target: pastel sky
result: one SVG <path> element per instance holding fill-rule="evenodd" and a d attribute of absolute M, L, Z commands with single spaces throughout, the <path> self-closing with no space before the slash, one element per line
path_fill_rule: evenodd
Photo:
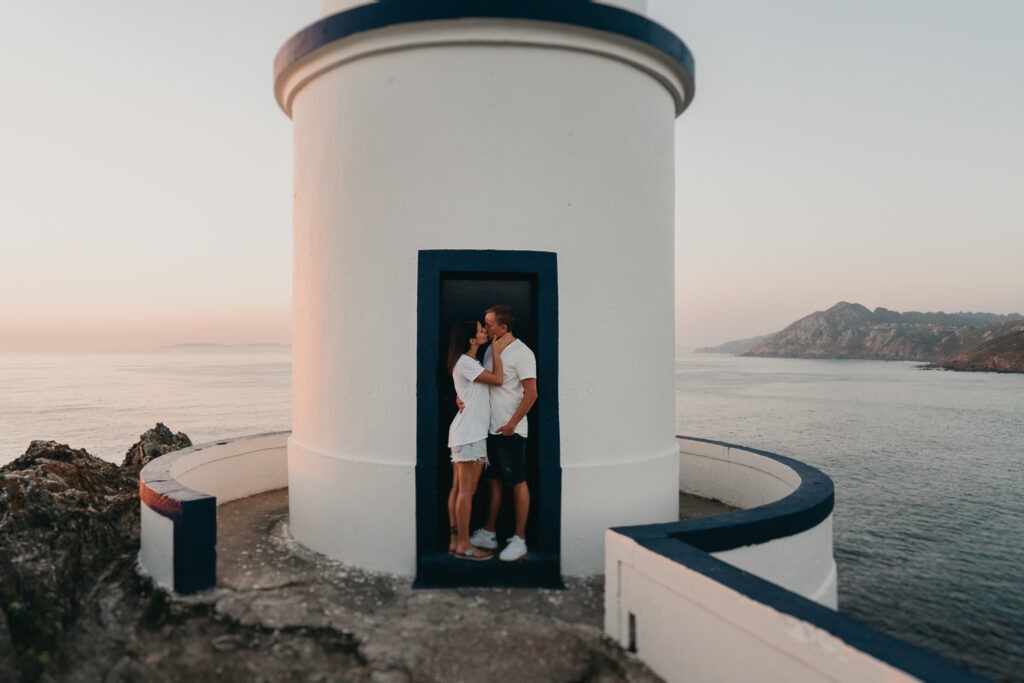
<path fill-rule="evenodd" d="M 680 348 L 712 344 L 779 330 L 797 318 L 843 300 L 898 310 L 1024 312 L 1024 127 L 1024 4 L 1014 0 L 772 0 L 649 0 L 650 15 L 682 36 L 697 60 L 697 98 L 677 122 L 676 335 Z M 228 343 L 288 342 L 291 277 L 291 129 L 272 98 L 271 62 L 285 39 L 318 16 L 317 0 L 180 1 L 160 3 L 11 0 L 0 28 L 3 106 L 0 110 L 0 348 L 143 346 L 200 341 Z"/>

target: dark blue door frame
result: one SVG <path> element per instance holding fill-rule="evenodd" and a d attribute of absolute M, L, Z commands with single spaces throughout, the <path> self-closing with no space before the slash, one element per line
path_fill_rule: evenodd
<path fill-rule="evenodd" d="M 561 586 L 560 563 L 561 476 L 558 407 L 558 302 L 556 254 L 548 252 L 481 250 L 424 250 L 419 252 L 417 323 L 417 455 L 416 466 L 417 587 L 474 585 L 509 586 Z M 447 519 L 441 517 L 448 491 L 438 486 L 442 467 L 451 468 L 446 451 L 440 447 L 448 427 L 439 417 L 442 383 L 451 381 L 441 363 L 448 330 L 441 330 L 442 288 L 448 280 L 528 281 L 532 292 L 531 335 L 538 368 L 538 401 L 529 415 L 530 453 L 536 453 L 538 485 L 531 492 L 531 526 L 536 536 L 528 539 L 530 553 L 515 564 L 497 561 L 465 562 L 447 556 L 447 535 L 439 535 L 439 529 L 447 529 Z M 506 505 L 511 505 L 511 496 L 506 496 Z M 482 309 L 475 314 L 483 317 Z"/>

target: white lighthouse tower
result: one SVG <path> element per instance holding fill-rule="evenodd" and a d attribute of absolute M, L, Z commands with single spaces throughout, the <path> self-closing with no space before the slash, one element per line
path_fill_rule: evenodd
<path fill-rule="evenodd" d="M 294 124 L 293 430 L 288 445 L 290 524 L 297 541 L 327 556 L 362 567 L 413 576 L 426 586 L 458 571 L 457 582 L 522 584 L 556 582 L 559 576 L 603 573 L 602 535 L 607 527 L 677 519 L 679 486 L 674 404 L 674 121 L 693 98 L 692 58 L 679 38 L 644 16 L 644 0 L 599 3 L 579 0 L 324 0 L 322 19 L 298 33 L 282 48 L 275 65 L 275 98 Z M 529 417 L 531 506 L 527 557 L 516 563 L 445 563 L 447 478 L 450 466 L 444 440 L 454 408 L 442 358 L 449 325 L 497 303 L 510 304 L 517 314 L 516 332 L 537 354 L 539 399 Z"/>

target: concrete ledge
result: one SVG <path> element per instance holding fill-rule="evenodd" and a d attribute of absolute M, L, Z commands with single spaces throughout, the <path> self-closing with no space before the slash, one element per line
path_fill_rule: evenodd
<path fill-rule="evenodd" d="M 643 661 L 667 681 L 743 681 L 757 679 L 797 682 L 840 681 L 977 681 L 986 680 L 951 663 L 724 562 L 692 546 L 672 538 L 638 540 L 621 531 L 609 530 L 606 535 L 605 632 L 624 647 L 634 650 Z"/>
<path fill-rule="evenodd" d="M 652 669 L 667 680 L 749 681 L 752 677 L 785 681 L 886 680 L 984 680 L 934 655 L 911 646 L 833 611 L 837 601 L 837 579 L 832 550 L 833 483 L 825 474 L 801 462 L 777 454 L 704 439 L 677 437 L 680 453 L 680 490 L 750 509 L 696 520 L 609 529 L 605 536 L 605 631 L 623 646 L 635 650 Z"/>
<path fill-rule="evenodd" d="M 140 471 L 141 529 L 140 566 L 160 585 L 174 592 L 187 594 L 213 587 L 216 581 L 217 506 L 226 502 L 287 486 L 286 442 L 290 432 L 278 432 L 190 447 L 156 458 Z"/>

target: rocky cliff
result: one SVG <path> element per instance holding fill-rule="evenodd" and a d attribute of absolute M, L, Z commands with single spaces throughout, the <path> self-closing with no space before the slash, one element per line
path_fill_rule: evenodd
<path fill-rule="evenodd" d="M 871 310 L 859 304 L 841 302 L 828 310 L 816 312 L 797 321 L 763 341 L 743 355 L 768 357 L 932 361 L 951 359 L 1000 336 L 1016 326 L 1024 330 L 1024 320 L 1019 316 L 1006 316 L 983 313 L 900 313 L 882 308 Z"/>
<path fill-rule="evenodd" d="M 35 681 L 43 678 L 65 634 L 89 603 L 85 596 L 95 595 L 97 587 L 113 574 L 132 575 L 139 539 L 138 472 L 144 464 L 157 455 L 192 444 L 182 433 L 175 434 L 159 423 L 128 450 L 123 467 L 105 461 L 84 451 L 51 441 L 33 441 L 24 454 L 0 469 L 0 681 Z"/>
<path fill-rule="evenodd" d="M 962 371 L 980 371 L 1010 373 L 1024 373 L 1024 324 L 1008 325 L 1010 331 L 963 353 L 958 354 L 950 359 L 937 361 L 928 367 Z"/>

